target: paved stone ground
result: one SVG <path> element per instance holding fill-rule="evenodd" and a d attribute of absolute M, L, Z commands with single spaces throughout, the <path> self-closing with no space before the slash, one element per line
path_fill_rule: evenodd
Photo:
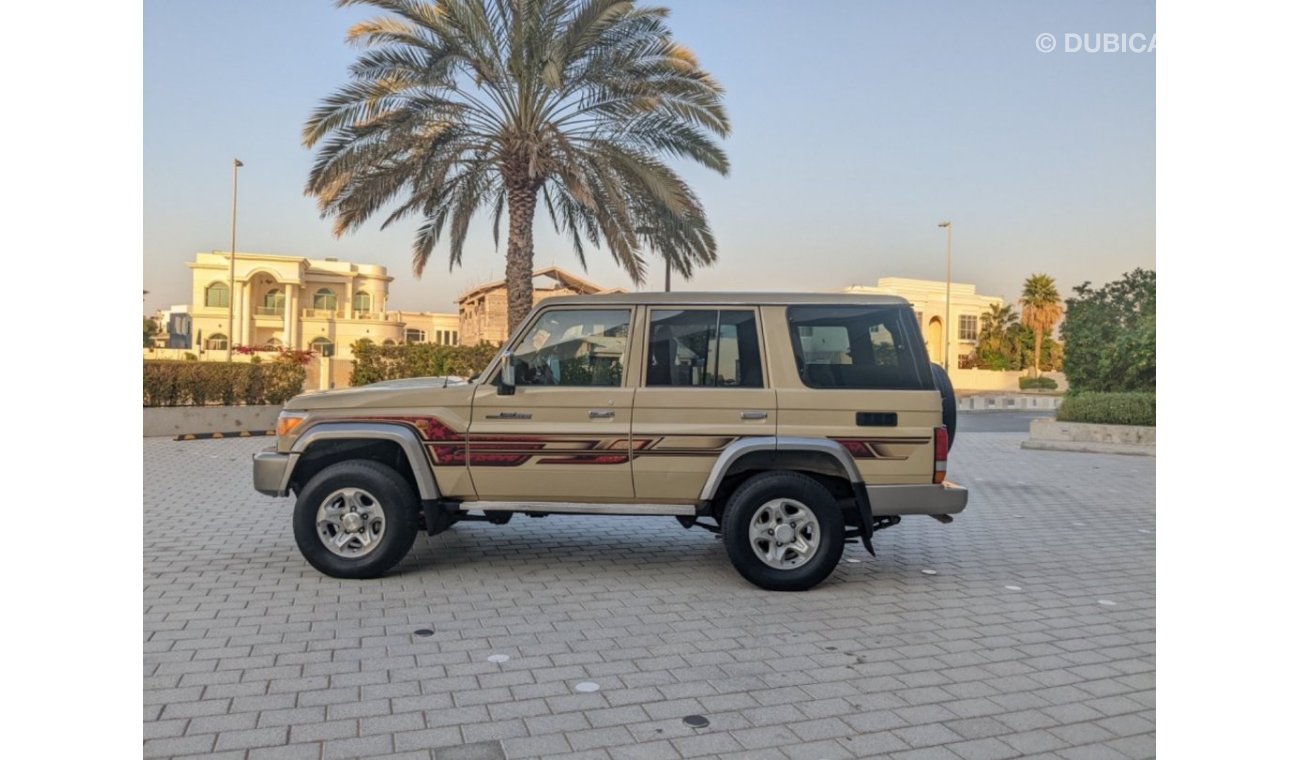
<path fill-rule="evenodd" d="M 949 526 L 919 516 L 877 535 L 878 560 L 855 544 L 831 578 L 812 592 L 765 593 L 739 578 L 711 533 L 683 530 L 670 518 L 577 517 L 516 518 L 510 525 L 462 524 L 433 539 L 423 537 L 394 574 L 376 581 L 340 581 L 317 574 L 299 557 L 290 530 L 290 503 L 253 493 L 249 456 L 267 440 L 145 441 L 144 757 L 330 758 L 395 756 L 417 758 L 860 758 L 1143 758 L 1155 755 L 1155 460 L 1137 457 L 1021 451 L 1022 434 L 976 433 L 959 437 L 949 472 L 973 490 L 969 509 Z M 684 725 L 687 715 L 704 715 L 707 728 Z M 586 680 L 600 685 L 594 694 L 574 689 Z"/>

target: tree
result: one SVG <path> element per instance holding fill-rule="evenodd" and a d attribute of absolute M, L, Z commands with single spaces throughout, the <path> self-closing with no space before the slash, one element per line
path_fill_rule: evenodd
<path fill-rule="evenodd" d="M 153 336 L 157 334 L 160 330 L 159 326 L 156 320 L 148 317 L 143 317 L 143 347 L 148 348 L 153 346 Z"/>
<path fill-rule="evenodd" d="M 499 247 L 501 215 L 508 214 L 506 269 L 509 326 L 512 331 L 532 308 L 533 224 L 539 200 L 557 232 L 567 237 L 585 267 L 585 245 L 605 246 L 638 285 L 645 281 L 645 253 L 661 256 L 685 276 L 716 259 L 716 245 L 698 197 L 662 158 L 684 158 L 726 175 L 729 159 L 710 135 L 726 136 L 730 130 L 720 87 L 665 25 L 667 9 L 638 7 L 629 0 L 339 0 L 340 6 L 371 5 L 387 13 L 351 27 L 347 40 L 365 50 L 350 69 L 350 80 L 316 108 L 303 130 L 304 145 L 320 147 L 306 187 L 339 236 L 360 226 L 381 209 L 396 203 L 382 227 L 413 215 L 421 219 L 412 246 L 413 270 L 419 276 L 446 230 L 452 269 L 461 262 L 471 218 L 480 210 L 491 212 L 494 241 Z"/>
<path fill-rule="evenodd" d="M 1072 389 L 1100 391 L 1154 391 L 1156 387 L 1156 276 L 1154 271 L 1139 268 L 1095 290 L 1088 281 L 1074 288 L 1075 296 L 1066 300 L 1067 312 L 1060 332 L 1069 348 L 1064 360 L 1064 370 Z"/>
<path fill-rule="evenodd" d="M 1040 374 L 1040 364 L 1042 353 L 1042 341 L 1044 333 L 1050 333 L 1063 315 L 1063 309 L 1054 279 L 1044 274 L 1032 274 L 1025 282 L 1020 303 L 1022 312 L 1021 322 L 1034 333 L 1033 365 L 1035 377 Z"/>
<path fill-rule="evenodd" d="M 979 316 L 980 326 L 976 348 L 977 366 L 988 369 L 1001 370 L 1012 369 L 1008 350 L 1010 344 L 1008 333 L 1011 328 L 1017 325 L 1017 315 L 1011 305 L 999 306 L 995 303 L 990 303 L 988 309 Z"/>

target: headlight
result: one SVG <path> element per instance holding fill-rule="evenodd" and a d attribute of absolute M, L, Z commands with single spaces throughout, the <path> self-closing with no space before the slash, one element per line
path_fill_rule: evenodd
<path fill-rule="evenodd" d="M 287 436 L 300 425 L 307 416 L 305 412 L 298 412 L 282 411 L 278 417 L 276 427 L 276 435 L 280 437 Z"/>

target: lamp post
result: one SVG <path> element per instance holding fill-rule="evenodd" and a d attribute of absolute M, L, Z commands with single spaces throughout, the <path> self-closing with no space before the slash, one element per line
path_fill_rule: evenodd
<path fill-rule="evenodd" d="M 952 226 L 950 221 L 944 221 L 937 226 L 947 230 L 946 265 L 945 316 L 943 326 L 944 330 L 943 337 L 943 366 L 946 373 L 949 369 L 949 336 L 951 329 L 950 323 L 951 305 L 951 259 L 952 237 Z"/>
<path fill-rule="evenodd" d="M 245 164 L 235 157 L 232 167 L 232 209 L 231 238 L 229 270 L 228 313 L 226 361 L 231 362 L 234 336 L 235 270 L 235 247 L 237 208 L 237 187 L 238 169 Z"/>

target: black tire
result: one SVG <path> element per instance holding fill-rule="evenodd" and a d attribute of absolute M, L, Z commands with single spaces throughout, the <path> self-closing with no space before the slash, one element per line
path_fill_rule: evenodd
<path fill-rule="evenodd" d="M 740 485 L 728 500 L 721 519 L 722 537 L 731 563 L 745 579 L 762 588 L 775 591 L 802 591 L 812 588 L 829 576 L 841 558 L 844 546 L 844 517 L 841 509 L 829 491 L 816 480 L 797 472 L 777 471 L 753 476 Z M 790 500 L 810 510 L 816 521 L 819 534 L 817 544 L 810 557 L 793 569 L 781 569 L 767 564 L 752 545 L 749 532 L 760 511 L 775 500 Z"/>
<path fill-rule="evenodd" d="M 957 410 L 955 393 L 948 374 L 940 364 L 932 363 L 932 372 L 936 386 L 942 396 L 942 422 L 948 433 L 948 447 L 950 452 L 954 446 L 957 432 Z"/>
<path fill-rule="evenodd" d="M 352 460 L 331 465 L 312 477 L 301 491 L 295 505 L 293 523 L 296 542 L 305 559 L 320 572 L 336 578 L 364 579 L 380 576 L 403 559 L 410 549 L 418 532 L 418 497 L 408 482 L 391 467 L 370 460 Z M 352 488 L 365 492 L 358 498 L 370 497 L 370 510 L 364 529 L 366 536 L 378 535 L 373 548 L 358 548 L 365 553 L 355 557 L 343 556 L 327 547 L 318 529 L 317 516 L 327 500 L 336 505 L 347 500 L 340 492 L 355 493 Z M 361 543 L 358 535 L 356 540 L 348 539 L 348 546 Z M 380 514 L 377 524 L 371 520 Z M 374 511 L 374 503 L 379 504 L 379 510 Z M 330 523 L 324 530 L 334 529 Z"/>

